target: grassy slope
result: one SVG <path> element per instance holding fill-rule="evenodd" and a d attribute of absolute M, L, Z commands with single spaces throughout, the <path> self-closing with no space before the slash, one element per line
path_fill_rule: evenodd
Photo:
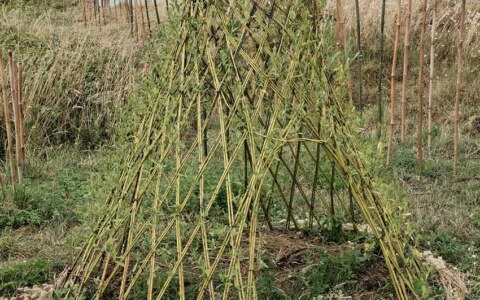
<path fill-rule="evenodd" d="M 60 148 L 48 153 L 48 157 L 32 157 L 28 159 L 25 175 L 26 179 L 24 184 L 15 188 L 8 187 L 3 190 L 0 216 L 0 294 L 9 294 L 19 287 L 32 284 L 42 283 L 51 279 L 55 273 L 61 270 L 71 261 L 82 238 L 89 231 L 83 227 L 84 214 L 92 200 L 92 181 L 99 170 L 103 155 L 99 153 L 82 153 L 72 148 Z"/>

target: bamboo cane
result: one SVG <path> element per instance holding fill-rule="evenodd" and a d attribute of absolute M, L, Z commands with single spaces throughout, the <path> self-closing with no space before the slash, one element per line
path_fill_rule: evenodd
<path fill-rule="evenodd" d="M 4 67 L 3 60 L 3 53 L 0 48 L 0 72 L 2 88 L 2 92 L 3 108 L 5 124 L 7 139 L 7 158 L 9 162 L 11 182 L 14 185 L 16 181 L 15 177 L 16 177 L 14 154 L 13 145 L 13 139 L 11 125 L 10 113 L 8 97 L 7 90 L 7 80 Z"/>
<path fill-rule="evenodd" d="M 148 4 L 148 0 L 146 0 L 144 1 L 145 5 L 145 10 L 147 22 L 148 28 L 149 37 L 151 37 L 152 33 L 151 29 L 150 18 Z"/>
<path fill-rule="evenodd" d="M 113 7 L 115 19 L 116 22 L 118 22 L 118 4 L 117 0 L 115 0 L 113 3 Z"/>
<path fill-rule="evenodd" d="M 383 77 L 384 61 L 384 38 L 385 24 L 385 20 L 386 0 L 382 0 L 381 24 L 380 49 L 380 60 L 378 78 L 378 89 L 377 93 L 378 101 L 377 99 L 378 113 L 378 124 L 377 132 L 379 139 L 381 135 L 381 129 L 383 121 L 383 111 L 382 88 Z"/>
<path fill-rule="evenodd" d="M 361 112 L 363 111 L 363 83 L 362 64 L 363 56 L 362 58 L 361 35 L 361 24 L 360 9 L 359 0 L 355 0 L 356 16 L 356 30 L 357 36 L 356 36 L 358 56 L 358 94 L 359 92 L 358 99 L 358 107 Z"/>
<path fill-rule="evenodd" d="M 133 7 L 133 0 L 127 0 L 129 1 L 127 6 L 127 10 L 128 14 L 127 14 L 130 25 L 130 33 L 133 38 L 134 34 L 134 24 Z"/>
<path fill-rule="evenodd" d="M 403 72 L 402 89 L 401 112 L 401 127 L 400 125 L 401 133 L 401 139 L 402 143 L 405 139 L 406 131 L 406 102 L 407 104 L 406 98 L 408 82 L 409 53 L 410 47 L 411 13 L 412 15 L 412 0 L 408 0 L 407 9 L 406 23 L 406 27 L 404 41 L 404 49 Z"/>
<path fill-rule="evenodd" d="M 112 17 L 112 13 L 111 0 L 106 0 L 107 2 L 108 12 L 108 16 L 110 20 Z"/>
<path fill-rule="evenodd" d="M 97 20 L 97 6 L 96 1 L 98 0 L 91 0 L 93 3 L 93 10 L 94 22 L 93 22 L 94 24 Z"/>
<path fill-rule="evenodd" d="M 108 3 L 110 0 L 100 0 L 101 2 L 101 6 L 103 14 L 104 23 L 106 26 L 107 20 L 110 17 L 109 12 L 109 7 Z M 107 3 L 105 2 L 107 1 Z"/>
<path fill-rule="evenodd" d="M 141 34 L 143 38 L 143 40 L 145 40 L 147 39 L 147 35 L 145 23 L 143 9 L 141 2 L 141 0 L 137 0 L 136 4 L 136 8 L 140 11 L 141 31 L 142 29 Z"/>
<path fill-rule="evenodd" d="M 8 55 L 9 55 L 10 77 L 10 82 L 12 98 L 13 106 L 14 123 L 15 131 L 15 140 L 16 158 L 18 179 L 18 183 L 23 183 L 23 161 L 21 160 L 20 127 L 19 107 L 18 102 L 18 92 L 17 90 L 18 86 L 16 81 L 17 75 L 15 64 L 16 64 L 11 50 L 9 50 Z"/>
<path fill-rule="evenodd" d="M 141 35 L 141 27 L 140 29 L 138 18 L 139 20 L 139 15 L 137 9 L 139 7 L 136 7 L 137 0 L 133 0 L 132 5 L 132 14 L 134 18 L 134 24 L 135 36 L 137 40 L 140 40 L 141 38 L 140 33 Z"/>
<path fill-rule="evenodd" d="M 459 36 L 458 46 L 457 67 L 456 93 L 455 103 L 454 140 L 454 176 L 458 176 L 458 159 L 459 137 L 459 115 L 461 92 L 462 67 L 463 63 L 463 53 L 465 34 L 465 20 L 466 0 L 462 0 L 460 13 Z"/>
<path fill-rule="evenodd" d="M 419 60 L 419 67 L 418 90 L 418 121 L 417 144 L 418 165 L 421 172 L 424 168 L 423 151 L 423 107 L 424 73 L 424 56 L 425 38 L 427 11 L 427 4 L 428 0 L 423 0 L 421 12 L 422 16 L 421 35 L 420 39 L 419 52 L 420 57 Z"/>
<path fill-rule="evenodd" d="M 309 226 L 313 228 L 314 214 L 315 202 L 316 188 L 318 183 L 318 179 L 320 159 L 320 154 L 321 148 L 320 144 L 317 144 L 316 151 L 315 163 L 314 178 L 312 186 L 311 197 L 310 205 L 309 210 Z M 318 133 L 320 136 L 321 130 L 321 123 L 319 120 L 318 125 Z"/>
<path fill-rule="evenodd" d="M 128 20 L 125 7 L 125 3 L 124 0 L 118 0 L 118 4 L 119 17 L 122 22 L 123 22 L 127 21 L 128 24 L 128 21 Z"/>
<path fill-rule="evenodd" d="M 399 40 L 400 36 L 401 18 L 401 14 L 402 0 L 397 0 L 397 16 L 395 37 L 394 46 L 394 50 L 391 71 L 391 91 L 390 98 L 391 102 L 390 113 L 390 131 L 387 152 L 387 166 L 390 162 L 391 156 L 391 152 L 395 127 L 395 118 L 396 84 L 396 72 L 397 68 L 398 48 Z"/>
<path fill-rule="evenodd" d="M 18 87 L 17 91 L 18 95 L 19 114 L 19 118 L 20 140 L 20 150 L 21 150 L 20 154 L 21 154 L 19 158 L 18 159 L 22 161 L 22 166 L 25 159 L 25 151 L 24 130 L 24 114 L 23 93 L 23 67 L 22 63 L 18 63 L 18 77 L 17 81 Z"/>
<path fill-rule="evenodd" d="M 155 12 L 157 23 L 158 26 L 160 23 L 160 19 L 158 7 L 157 2 L 157 0 L 153 0 L 155 11 Z"/>
<path fill-rule="evenodd" d="M 428 116 L 428 137 L 427 146 L 429 155 L 431 150 L 432 128 L 432 109 L 433 87 L 434 75 L 435 53 L 435 42 L 436 26 L 437 4 L 437 0 L 435 0 L 432 19 L 431 35 L 430 56 L 430 66 L 429 83 L 428 106 L 427 110 Z"/>
<path fill-rule="evenodd" d="M 336 0 L 336 12 L 335 10 L 336 18 L 335 29 L 336 47 L 337 51 L 341 52 L 341 48 L 342 42 L 341 44 L 342 39 L 341 34 L 341 18 L 340 5 L 341 7 L 340 1 L 342 0 Z"/>
<path fill-rule="evenodd" d="M 87 26 L 87 22 L 86 7 L 86 0 L 82 0 L 82 4 L 83 16 L 84 25 L 85 27 Z"/>
<path fill-rule="evenodd" d="M 331 168 L 330 186 L 329 190 L 330 198 L 330 214 L 333 219 L 335 216 L 334 196 L 335 194 L 334 188 L 335 172 L 335 165 L 332 161 Z"/>
<path fill-rule="evenodd" d="M 204 194 L 204 176 L 202 175 L 199 180 L 199 198 L 201 225 L 202 247 L 203 257 L 205 262 L 204 266 L 207 272 L 210 268 L 210 260 L 208 243 L 207 228 L 206 224 L 207 220 L 205 213 Z M 197 132 L 198 152 L 198 156 L 199 168 L 202 168 L 204 161 L 203 150 L 202 141 L 203 143 L 202 130 L 202 116 L 201 111 L 202 109 L 202 105 L 200 97 L 198 97 L 197 102 Z M 210 282 L 209 287 L 210 299 L 214 299 L 215 297 L 213 282 Z M 229 201 L 227 198 L 227 202 Z M 227 204 L 229 207 L 231 206 Z"/>
<path fill-rule="evenodd" d="M 180 216 L 178 213 L 175 222 L 176 245 L 177 253 L 177 258 L 180 262 L 178 270 L 178 274 L 179 300 L 185 300 L 185 284 L 183 263 L 181 261 L 181 255 L 183 251 L 182 238 L 182 229 Z M 181 133 L 182 124 L 181 120 L 183 112 L 183 99 L 181 96 L 178 102 L 178 110 L 176 130 L 177 130 L 177 139 L 175 147 L 176 169 L 179 171 L 181 168 L 181 152 L 180 145 L 181 137 L 182 131 Z M 179 210 L 181 203 L 180 199 L 181 187 L 181 178 L 177 177 L 176 183 L 175 204 Z M 184 82 L 186 50 L 184 45 L 181 54 L 181 81 Z"/>
<path fill-rule="evenodd" d="M 287 208 L 287 216 L 286 229 L 290 229 L 290 223 L 292 218 L 294 218 L 292 211 L 293 207 L 293 203 L 295 192 L 295 185 L 297 181 L 297 177 L 298 169 L 300 161 L 300 155 L 302 143 L 300 140 L 297 144 L 295 155 L 295 159 L 294 166 L 292 182 L 290 190 L 290 193 L 289 204 Z M 301 130 L 300 128 L 299 138 L 301 138 Z"/>
<path fill-rule="evenodd" d="M 131 10 L 130 1 L 132 0 L 124 0 L 124 12 L 126 19 L 127 23 L 129 24 L 133 23 L 133 18 L 131 21 L 130 16 Z"/>
<path fill-rule="evenodd" d="M 347 63 L 347 31 L 345 28 L 345 19 L 343 7 L 342 2 L 341 0 L 337 0 L 338 12 L 338 17 L 340 26 L 340 31 L 342 38 L 343 63 L 346 65 Z M 353 106 L 353 87 L 352 76 L 350 68 L 348 68 L 347 71 L 347 77 L 348 93 L 349 101 Z"/>

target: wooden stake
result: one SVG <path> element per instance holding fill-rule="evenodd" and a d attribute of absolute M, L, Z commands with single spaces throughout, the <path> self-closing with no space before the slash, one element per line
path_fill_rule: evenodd
<path fill-rule="evenodd" d="M 381 133 L 381 129 L 383 121 L 383 116 L 382 83 L 383 79 L 384 59 L 384 40 L 385 22 L 385 18 L 386 0 L 382 1 L 381 25 L 380 50 L 380 65 L 378 77 L 378 98 L 377 102 L 378 108 L 378 136 L 380 139 Z"/>
<path fill-rule="evenodd" d="M 145 5 L 145 9 L 147 21 L 149 36 L 150 38 L 152 33 L 151 29 L 150 18 L 148 6 L 148 0 L 144 0 Z"/>
<path fill-rule="evenodd" d="M 17 87 L 18 99 L 18 113 L 20 125 L 20 158 L 22 161 L 22 165 L 25 160 L 25 136 L 23 108 L 23 90 L 22 92 L 23 86 L 23 67 L 22 63 L 19 63 L 18 66 L 17 82 L 18 88 Z"/>
<path fill-rule="evenodd" d="M 112 10 L 111 3 L 110 1 L 112 0 L 107 0 L 108 14 L 109 19 L 111 19 L 112 15 Z"/>
<path fill-rule="evenodd" d="M 20 125 L 19 110 L 17 88 L 16 78 L 17 78 L 16 72 L 15 61 L 13 57 L 13 53 L 10 49 L 8 53 L 9 57 L 10 77 L 10 84 L 12 93 L 13 107 L 15 134 L 16 157 L 18 178 L 18 182 L 22 184 L 23 178 L 23 162 L 21 158 Z"/>
<path fill-rule="evenodd" d="M 20 150 L 21 150 L 20 154 L 21 154 L 19 158 L 18 159 L 22 161 L 22 166 L 25 159 L 24 130 L 24 115 L 23 94 L 23 67 L 22 63 L 18 63 L 18 76 L 17 81 L 18 89 L 17 87 L 19 113 L 19 117 L 20 141 Z"/>
<path fill-rule="evenodd" d="M 133 0 L 127 0 L 129 1 L 127 6 L 128 8 L 128 17 L 130 25 L 130 31 L 132 38 L 134 35 L 134 25 L 133 8 Z"/>
<path fill-rule="evenodd" d="M 160 24 L 160 18 L 158 9 L 157 0 L 153 0 L 154 5 L 155 9 L 156 16 L 157 22 L 157 24 Z"/>
<path fill-rule="evenodd" d="M 361 30 L 360 9 L 359 0 L 355 0 L 356 14 L 356 22 L 357 40 L 358 62 L 358 87 L 359 91 L 358 107 L 361 112 L 363 109 L 363 98 L 362 100 L 363 94 L 363 88 L 362 59 L 361 38 Z"/>
<path fill-rule="evenodd" d="M 7 158 L 9 162 L 11 182 L 13 185 L 16 182 L 15 177 L 16 176 L 15 167 L 13 147 L 13 138 L 12 134 L 10 114 L 8 98 L 7 89 L 7 80 L 4 67 L 3 60 L 3 53 L 0 48 L 0 73 L 2 89 L 3 108 L 5 123 L 7 139 L 7 153 L 8 157 Z"/>
<path fill-rule="evenodd" d="M 341 32 L 341 21 L 340 8 L 341 4 L 340 1 L 342 0 L 336 0 L 336 31 L 335 35 L 336 39 L 336 48 L 338 52 L 341 52 L 341 39 L 342 41 Z"/>
<path fill-rule="evenodd" d="M 95 23 L 97 19 L 97 8 L 96 1 L 98 0 L 92 0 L 93 2 L 93 6 L 94 18 L 95 22 L 94 20 Z"/>
<path fill-rule="evenodd" d="M 117 0 L 115 0 L 113 4 L 114 5 L 114 9 L 115 21 L 118 22 L 118 5 Z"/>
<path fill-rule="evenodd" d="M 86 7 L 86 0 L 82 0 L 83 18 L 85 28 L 87 26 L 87 22 Z"/>
<path fill-rule="evenodd" d="M 139 18 L 136 5 L 136 0 L 134 3 L 132 0 L 132 15 L 134 18 L 134 24 L 135 36 L 137 40 L 140 40 L 140 32 L 138 18 Z"/>
<path fill-rule="evenodd" d="M 391 71 L 391 89 L 390 98 L 391 102 L 390 113 L 390 131 L 388 144 L 387 155 L 387 166 L 390 162 L 391 156 L 391 152 L 395 127 L 395 112 L 396 90 L 396 72 L 397 68 L 398 48 L 399 41 L 400 37 L 401 17 L 401 12 L 402 2 L 401 0 L 397 0 L 397 16 L 395 37 L 394 46 L 394 50 Z"/>
<path fill-rule="evenodd" d="M 105 5 L 104 0 L 100 0 L 99 8 L 100 10 L 100 14 L 99 21 L 101 24 L 101 19 L 103 16 L 103 20 L 105 26 L 107 22 L 107 20 L 106 22 L 105 11 Z"/>
<path fill-rule="evenodd" d="M 457 68 L 456 93 L 455 106 L 454 136 L 454 176 L 457 176 L 458 172 L 458 159 L 459 137 L 459 111 L 461 92 L 462 67 L 463 61 L 463 53 L 465 34 L 465 20 L 466 0 L 462 0 L 461 7 L 461 15 L 459 27 L 459 40 L 458 45 Z"/>
<path fill-rule="evenodd" d="M 427 4 L 428 0 L 423 0 L 422 9 L 421 11 L 422 15 L 421 38 L 420 37 L 419 53 L 420 57 L 419 60 L 419 66 L 418 89 L 418 120 L 417 143 L 417 148 L 418 162 L 419 170 L 423 171 L 424 167 L 423 152 L 423 105 L 424 75 L 424 58 L 425 36 L 426 24 Z"/>
<path fill-rule="evenodd" d="M 432 126 L 432 108 L 433 86 L 434 74 L 435 52 L 435 40 L 436 22 L 437 4 L 437 0 L 435 0 L 433 12 L 431 32 L 430 58 L 430 64 L 429 85 L 428 104 L 427 108 L 428 118 L 428 138 L 427 145 L 429 154 L 431 150 Z"/>
<path fill-rule="evenodd" d="M 141 16 L 140 20 L 142 24 L 142 35 L 144 40 L 146 40 L 146 36 L 147 36 L 146 32 L 146 28 L 145 24 L 144 15 L 141 2 L 142 1 L 138 0 L 137 3 L 137 7 L 140 11 L 140 16 Z"/>
<path fill-rule="evenodd" d="M 406 131 L 406 97 L 408 81 L 409 54 L 410 46 L 410 32 L 411 22 L 412 4 L 412 0 L 408 0 L 407 10 L 406 25 L 404 44 L 404 51 L 403 72 L 402 89 L 401 112 L 401 139 L 402 143 L 405 139 Z"/>

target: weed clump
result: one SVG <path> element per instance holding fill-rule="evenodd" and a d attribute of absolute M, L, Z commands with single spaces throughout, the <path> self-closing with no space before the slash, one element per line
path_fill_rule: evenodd
<path fill-rule="evenodd" d="M 36 260 L 23 263 L 13 264 L 15 265 L 0 268 L 0 292 L 3 296 L 12 295 L 19 287 L 30 286 L 44 283 L 50 279 L 52 275 L 59 271 L 59 266 L 44 260 Z"/>

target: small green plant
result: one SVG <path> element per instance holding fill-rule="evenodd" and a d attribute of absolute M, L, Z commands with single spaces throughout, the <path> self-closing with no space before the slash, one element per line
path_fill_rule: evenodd
<path fill-rule="evenodd" d="M 321 234 L 325 241 L 328 242 L 333 242 L 337 243 L 346 241 L 347 237 L 347 234 L 343 231 L 342 227 L 342 223 L 338 221 L 333 217 L 329 217 L 324 218 L 321 228 Z"/>
<path fill-rule="evenodd" d="M 257 282 L 258 295 L 259 299 L 276 299 L 274 300 L 290 299 L 287 294 L 275 285 L 275 274 L 271 271 L 269 271 L 264 273 L 258 277 Z"/>
<path fill-rule="evenodd" d="M 28 225 L 39 226 L 44 226 L 54 222 L 62 222 L 75 223 L 77 219 L 74 208 L 68 200 L 68 193 L 67 188 L 47 183 L 35 184 L 27 188 L 19 186 L 12 193 L 13 205 L 0 208 L 0 228 L 17 228 Z M 3 202 L 9 202 L 7 197 Z"/>
<path fill-rule="evenodd" d="M 344 283 L 355 283 L 356 273 L 362 265 L 367 259 L 361 252 L 360 250 L 353 248 L 340 253 L 334 254 L 325 253 L 319 257 L 315 265 L 308 270 L 305 275 L 305 279 L 309 286 L 311 295 L 315 297 L 326 293 L 339 284 Z"/>
<path fill-rule="evenodd" d="M 35 260 L 17 264 L 10 266 L 0 268 L 0 295 L 12 295 L 18 287 L 29 286 L 44 283 L 51 278 L 51 277 L 59 268 L 55 265 L 45 260 Z"/>
<path fill-rule="evenodd" d="M 470 270 L 476 261 L 479 250 L 474 239 L 469 243 L 462 243 L 461 240 L 445 229 L 441 229 L 433 233 L 428 238 L 428 243 L 430 243 L 432 248 L 436 255 L 441 256 L 446 261 L 453 264 L 463 271 Z"/>
<path fill-rule="evenodd" d="M 77 297 L 74 297 L 73 291 L 79 287 L 76 285 L 67 285 L 67 286 L 59 288 L 56 289 L 53 294 L 53 299 L 56 300 L 82 300 L 86 300 L 87 298 L 83 294 Z"/>
<path fill-rule="evenodd" d="M 37 225 L 41 223 L 41 220 L 37 213 L 33 211 L 24 210 L 15 208 L 0 208 L 0 229 L 11 228 L 17 228 L 28 225 Z"/>
<path fill-rule="evenodd" d="M 406 171 L 414 171 L 417 166 L 417 159 L 415 153 L 411 151 L 403 150 L 405 151 L 400 151 L 394 155 L 392 157 L 391 165 L 392 167 L 402 169 Z"/>

